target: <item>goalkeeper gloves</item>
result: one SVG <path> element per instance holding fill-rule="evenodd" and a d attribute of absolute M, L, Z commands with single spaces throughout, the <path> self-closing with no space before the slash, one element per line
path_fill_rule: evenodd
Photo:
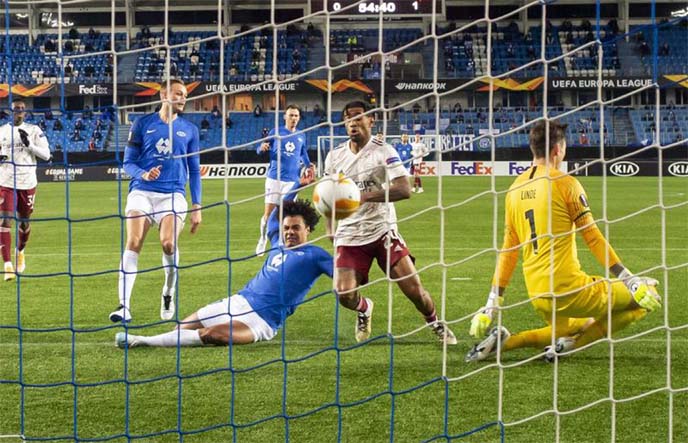
<path fill-rule="evenodd" d="M 498 293 L 494 287 L 490 292 L 485 306 L 481 311 L 474 315 L 472 319 L 469 334 L 476 338 L 481 338 L 485 336 L 492 323 L 493 317 L 499 306 L 501 306 L 503 298 Z"/>
<path fill-rule="evenodd" d="M 643 277 L 634 275 L 625 269 L 619 274 L 618 278 L 623 281 L 626 286 L 629 290 L 637 304 L 648 311 L 652 311 L 661 308 L 661 299 L 656 290 L 656 286 L 658 285 L 658 281 L 649 277 Z"/>
<path fill-rule="evenodd" d="M 20 135 L 21 140 L 24 145 L 24 146 L 28 148 L 30 145 L 28 134 L 26 131 L 20 128 L 19 127 L 18 131 Z"/>

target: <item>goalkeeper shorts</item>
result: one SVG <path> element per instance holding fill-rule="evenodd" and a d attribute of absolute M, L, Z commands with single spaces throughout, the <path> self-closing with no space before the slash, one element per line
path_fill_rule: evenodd
<path fill-rule="evenodd" d="M 631 302 L 633 296 L 623 282 L 616 280 L 609 281 L 599 276 L 588 276 L 586 280 L 586 286 L 577 293 L 558 297 L 556 303 L 556 312 L 557 316 L 573 318 L 598 318 L 606 314 L 609 308 L 609 297 L 611 294 L 611 308 L 613 312 L 626 310 Z M 546 297 L 530 300 L 534 307 L 545 318 L 551 319 L 551 313 L 555 306 L 553 299 Z"/>
<path fill-rule="evenodd" d="M 238 321 L 246 325 L 252 332 L 254 338 L 254 342 L 271 340 L 276 335 L 277 331 L 272 329 L 266 321 L 255 312 L 244 296 L 238 294 L 231 296 L 210 304 L 198 310 L 197 315 L 203 327 L 209 327 L 221 324 L 228 324 L 232 321 Z"/>

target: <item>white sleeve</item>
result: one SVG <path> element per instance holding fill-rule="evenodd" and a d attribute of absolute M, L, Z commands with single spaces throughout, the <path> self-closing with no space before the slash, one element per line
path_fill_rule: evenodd
<path fill-rule="evenodd" d="M 386 167 L 388 177 L 390 181 L 400 177 L 404 177 L 408 176 L 408 173 L 398 154 L 394 148 L 387 144 L 384 144 L 384 163 Z"/>
<path fill-rule="evenodd" d="M 333 152 L 329 152 L 326 156 L 324 164 L 324 168 L 323 175 L 330 175 L 333 173 L 332 168 L 332 161 L 331 157 Z"/>
<path fill-rule="evenodd" d="M 41 159 L 46 161 L 50 159 L 51 155 L 47 138 L 41 129 L 37 126 L 35 126 L 32 136 L 30 139 L 30 145 L 28 148 L 32 153 L 32 154 Z"/>

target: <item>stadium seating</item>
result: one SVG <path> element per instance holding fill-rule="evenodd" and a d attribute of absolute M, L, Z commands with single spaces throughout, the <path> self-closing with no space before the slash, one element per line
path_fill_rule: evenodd
<path fill-rule="evenodd" d="M 688 137 L 688 107 L 672 107 L 663 107 L 659 126 L 660 144 L 669 144 Z M 656 132 L 655 111 L 655 107 L 647 107 L 643 109 L 635 109 L 630 111 L 630 117 L 634 129 L 637 142 L 641 145 L 647 145 L 653 142 Z"/>
<path fill-rule="evenodd" d="M 667 22 L 660 25 L 657 34 L 658 39 L 655 43 L 654 35 L 654 31 L 646 26 L 637 26 L 631 27 L 631 32 L 636 36 L 634 44 L 636 49 L 641 57 L 646 75 L 651 75 L 653 71 L 653 56 L 656 44 L 657 56 L 657 75 L 668 74 L 684 74 L 688 72 L 688 51 L 686 51 L 686 42 L 688 42 L 688 19 L 684 19 L 683 21 L 671 23 Z M 643 41 L 647 43 L 647 51 L 650 53 L 644 53 L 641 49 L 641 45 Z M 668 54 L 664 53 L 661 48 L 666 44 L 668 49 Z"/>

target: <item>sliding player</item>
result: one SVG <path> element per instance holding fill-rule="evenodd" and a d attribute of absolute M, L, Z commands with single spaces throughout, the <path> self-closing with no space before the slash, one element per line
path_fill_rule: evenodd
<path fill-rule="evenodd" d="M 605 336 L 608 329 L 608 310 L 611 309 L 611 329 L 615 332 L 644 317 L 647 312 L 660 308 L 660 299 L 655 288 L 657 280 L 636 276 L 623 266 L 620 259 L 599 230 L 591 213 L 584 189 L 574 177 L 562 173 L 559 168 L 566 155 L 566 126 L 554 121 L 549 123 L 549 153 L 546 152 L 546 122 L 540 121 L 530 131 L 530 146 L 534 156 L 533 165 L 516 179 L 507 193 L 505 207 L 506 214 L 504 241 L 486 305 L 472 320 L 469 334 L 477 338 L 483 337 L 490 326 L 518 261 L 518 248 L 523 251 L 523 270 L 527 288 L 533 307 L 546 323 L 547 327 L 525 331 L 512 335 L 503 327 L 495 327 L 486 338 L 472 349 L 466 357 L 467 362 L 483 360 L 496 351 L 498 341 L 502 351 L 525 347 L 546 348 L 546 359 L 551 360 L 558 354 L 586 345 Z M 578 229 L 592 253 L 600 264 L 609 266 L 609 273 L 619 278 L 610 282 L 601 277 L 589 276 L 583 272 L 577 257 L 575 233 Z M 555 350 L 551 348 L 552 327 L 556 338 Z M 553 311 L 555 322 L 552 326 Z"/>
<path fill-rule="evenodd" d="M 131 296 L 138 269 L 138 257 L 150 225 L 158 225 L 165 279 L 161 297 L 160 317 L 164 320 L 173 319 L 175 312 L 174 298 L 177 279 L 177 267 L 179 262 L 178 237 L 183 228 L 188 207 L 185 195 L 185 187 L 188 179 L 192 203 L 192 210 L 190 216 L 192 234 L 196 232 L 201 222 L 201 184 L 199 155 L 180 156 L 199 153 L 199 130 L 194 124 L 180 116 L 186 103 L 187 89 L 182 81 L 173 79 L 161 88 L 160 95 L 162 102 L 161 111 L 140 117 L 134 122 L 124 155 L 124 169 L 132 177 L 125 211 L 126 217 L 127 241 L 121 261 L 118 290 L 120 306 L 108 316 L 112 322 L 131 321 Z"/>
<path fill-rule="evenodd" d="M 260 221 L 260 236 L 256 248 L 256 254 L 261 255 L 265 252 L 268 239 L 266 227 L 268 218 L 275 207 L 279 205 L 281 198 L 290 191 L 296 188 L 299 180 L 301 163 L 309 170 L 308 174 L 313 174 L 314 168 L 309 159 L 306 144 L 305 134 L 294 134 L 300 119 L 300 109 L 294 105 L 289 105 L 286 109 L 284 116 L 285 126 L 279 126 L 277 136 L 273 128 L 267 136 L 272 137 L 270 141 L 263 142 L 257 149 L 257 153 L 270 152 L 270 162 L 265 183 L 265 203 L 264 212 Z"/>
<path fill-rule="evenodd" d="M 11 259 L 12 220 L 15 216 L 15 192 L 16 194 L 16 217 L 18 217 L 18 243 L 16 249 L 16 272 L 23 273 L 26 265 L 24 250 L 28 242 L 31 229 L 29 219 L 33 211 L 37 184 L 36 169 L 37 158 L 48 161 L 51 155 L 47 139 L 40 127 L 25 122 L 26 108 L 24 99 L 16 96 L 12 102 L 13 121 L 0 127 L 0 161 L 4 162 L 0 166 L 0 214 L 2 218 L 0 226 L 0 248 L 4 265 L 4 281 L 15 279 L 15 271 Z"/>
<path fill-rule="evenodd" d="M 325 172 L 330 175 L 342 173 L 356 182 L 361 190 L 361 205 L 357 212 L 340 222 L 334 236 L 334 244 L 336 251 L 336 271 L 335 284 L 341 305 L 358 313 L 355 335 L 358 342 L 368 339 L 370 335 L 373 301 L 360 295 L 359 286 L 368 282 L 368 274 L 374 258 L 385 273 L 389 257 L 389 276 L 397 281 L 398 286 L 421 314 L 437 337 L 448 344 L 456 344 L 456 338 L 450 329 L 437 319 L 434 301 L 422 284 L 409 251 L 398 231 L 396 223 L 396 214 L 393 202 L 410 198 L 410 188 L 407 173 L 394 148 L 371 136 L 374 119 L 364 102 L 356 101 L 347 104 L 342 112 L 349 140 L 331 151 L 326 157 Z M 328 220 L 328 232 L 332 229 Z"/>
<path fill-rule="evenodd" d="M 269 238 L 273 246 L 285 246 L 271 250 L 260 272 L 237 294 L 206 306 L 187 317 L 179 327 L 173 331 L 150 337 L 132 335 L 121 332 L 115 335 L 117 347 L 158 346 L 186 346 L 244 344 L 271 340 L 283 325 L 284 319 L 293 314 L 319 276 L 324 274 L 332 278 L 333 266 L 331 255 L 320 247 L 306 244 L 318 221 L 319 217 L 308 201 L 285 201 L 282 206 L 283 243 L 279 240 L 279 207 L 274 209 L 268 223 Z"/>

